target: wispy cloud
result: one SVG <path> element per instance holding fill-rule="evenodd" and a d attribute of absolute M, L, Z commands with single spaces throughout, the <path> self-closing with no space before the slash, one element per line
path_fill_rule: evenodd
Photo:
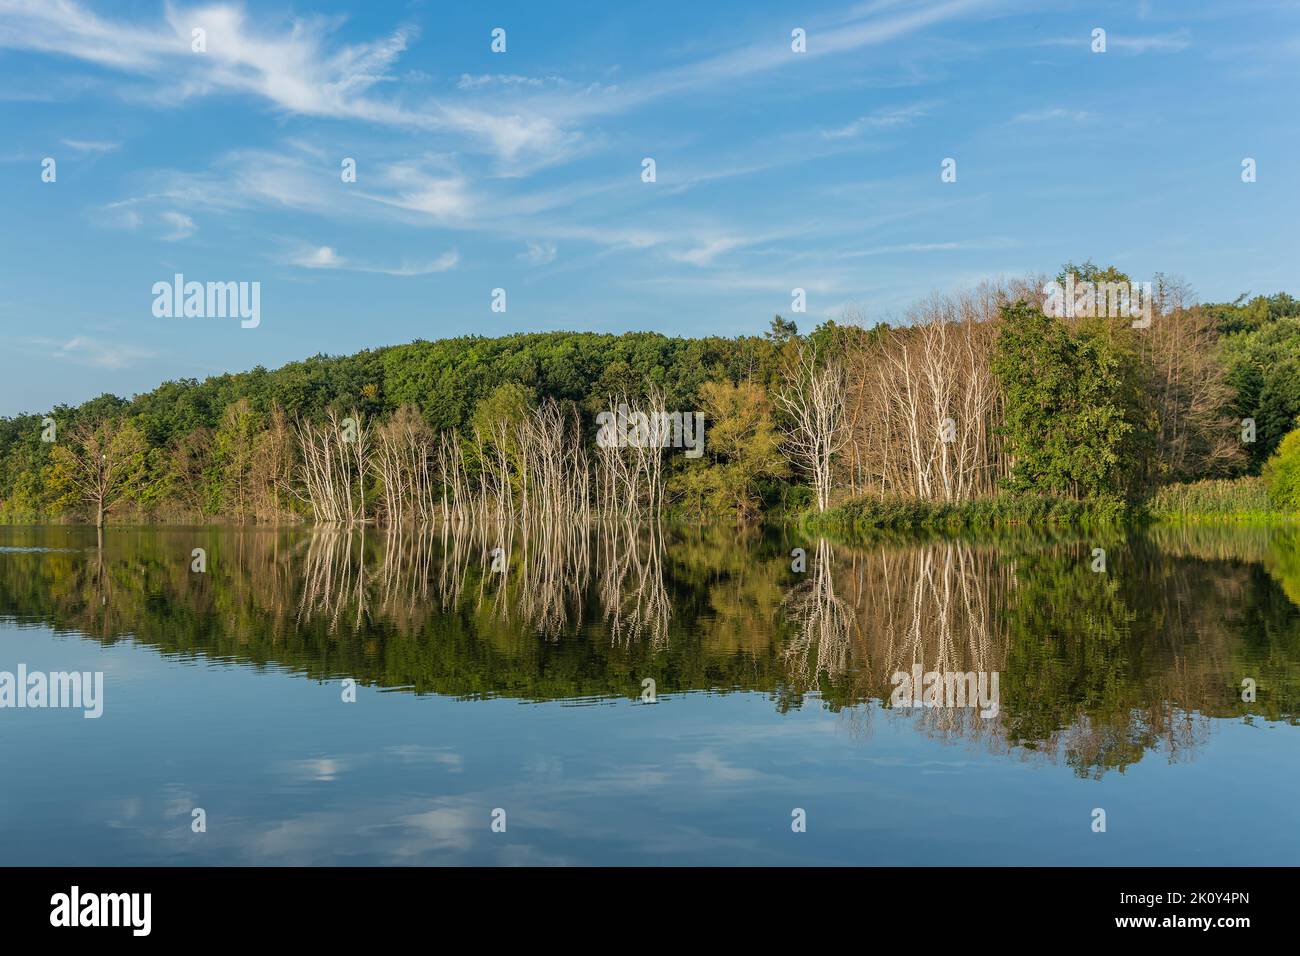
<path fill-rule="evenodd" d="M 823 138 L 833 140 L 853 138 L 868 130 L 877 130 L 901 127 L 924 115 L 930 109 L 926 104 L 881 110 L 869 115 L 859 117 L 846 125 L 821 131 Z"/>
<path fill-rule="evenodd" d="M 177 241 L 187 238 L 196 231 L 197 227 L 191 217 L 182 213 L 168 210 L 162 213 L 160 218 L 170 227 L 168 232 L 160 237 L 165 241 Z"/>
<path fill-rule="evenodd" d="M 30 337 L 22 341 L 26 346 L 46 357 L 79 365 L 114 370 L 128 368 L 146 360 L 158 357 L 159 352 L 121 343 L 109 343 L 88 336 L 78 335 L 66 340 L 37 337 Z"/>
<path fill-rule="evenodd" d="M 443 272 L 453 269 L 459 262 L 459 252 L 451 250 L 433 260 L 422 262 L 404 261 L 398 266 L 384 266 L 352 261 L 338 254 L 334 248 L 327 246 L 302 247 L 288 258 L 290 264 L 309 269 L 340 270 L 381 274 L 403 277 L 419 276 Z"/>
<path fill-rule="evenodd" d="M 1175 53 L 1188 49 L 1192 45 L 1190 34 L 1186 29 L 1173 32 L 1141 36 L 1112 31 L 1107 32 L 1107 52 L 1116 51 L 1131 55 L 1138 55 L 1150 52 Z M 1075 48 L 1083 52 L 1090 51 L 1092 41 L 1090 33 L 1080 35 L 1055 37 L 1037 41 L 1036 46 L 1058 46 Z"/>
<path fill-rule="evenodd" d="M 1010 122 L 1016 124 L 1025 124 L 1066 121 L 1076 123 L 1088 122 L 1094 118 L 1096 114 L 1083 110 L 1075 110 L 1058 107 L 1022 112 L 1012 117 Z"/>
<path fill-rule="evenodd" d="M 101 154 L 116 151 L 122 145 L 118 142 L 98 141 L 88 141 L 64 138 L 61 142 L 80 153 Z"/>
<path fill-rule="evenodd" d="M 841 253 L 838 257 L 847 259 L 900 254 L 910 255 L 933 252 L 968 251 L 977 251 L 1007 249 L 1016 246 L 1015 240 L 1005 237 L 993 237 L 984 239 L 947 241 L 926 243 L 908 243 L 883 246 Z"/>
<path fill-rule="evenodd" d="M 669 252 L 669 257 L 676 261 L 698 266 L 704 266 L 710 264 L 719 255 L 747 244 L 745 240 L 737 237 L 717 237 L 698 245 L 679 252 Z"/>
<path fill-rule="evenodd" d="M 1144 36 L 1131 36 L 1123 35 L 1108 37 L 1108 47 L 1130 54 L 1141 54 L 1149 52 L 1180 52 L 1192 46 L 1189 33 L 1185 30 L 1173 33 Z"/>
<path fill-rule="evenodd" d="M 251 22 L 242 7 L 224 3 L 185 9 L 168 4 L 161 24 L 128 23 L 98 15 L 75 1 L 0 0 L 0 46 L 60 54 L 156 81 L 154 95 L 161 103 L 228 91 L 260 97 L 278 109 L 301 115 L 340 118 L 452 134 L 497 156 L 508 170 L 524 171 L 578 155 L 590 142 L 580 126 L 584 118 L 621 111 L 668 96 L 711 88 L 795 65 L 785 36 L 769 37 L 613 86 L 571 84 L 557 78 L 504 74 L 462 75 L 456 86 L 461 99 L 430 98 L 417 102 L 375 95 L 376 86 L 403 82 L 393 69 L 419 31 L 402 25 L 378 40 L 344 45 L 335 37 L 342 19 L 322 16 L 293 18 L 286 26 Z M 907 5 L 875 4 L 811 21 L 806 59 L 816 59 L 889 42 L 987 6 L 990 0 L 952 0 Z M 194 29 L 205 30 L 205 51 L 192 50 Z"/>
<path fill-rule="evenodd" d="M 525 251 L 519 255 L 519 259 L 533 266 L 549 264 L 556 259 L 558 252 L 556 243 L 549 241 L 539 241 L 527 240 Z"/>
<path fill-rule="evenodd" d="M 264 99 L 278 109 L 301 115 L 359 120 L 377 124 L 457 134 L 496 153 L 505 161 L 564 153 L 581 137 L 533 111 L 495 110 L 431 99 L 413 106 L 371 94 L 374 86 L 400 81 L 390 70 L 419 31 L 403 25 L 382 39 L 356 44 L 340 44 L 334 37 L 342 19 L 318 16 L 292 19 L 286 28 L 250 22 L 242 6 L 218 3 L 188 10 L 168 5 L 164 22 L 153 26 L 126 24 L 101 17 L 74 1 L 0 0 L 0 46 L 64 55 L 158 81 L 152 95 L 160 102 L 174 102 L 215 93 L 242 93 Z M 194 51 L 192 30 L 204 30 L 204 50 Z"/>

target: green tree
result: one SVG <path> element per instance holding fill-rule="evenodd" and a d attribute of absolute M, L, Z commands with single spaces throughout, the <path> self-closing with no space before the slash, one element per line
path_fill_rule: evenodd
<path fill-rule="evenodd" d="M 241 398 L 226 407 L 220 426 L 213 436 L 214 451 L 213 460 L 218 472 L 226 508 L 231 511 L 243 522 L 247 518 L 252 500 L 251 476 L 253 471 L 257 436 L 260 429 L 260 417 L 254 412 L 249 398 Z"/>
<path fill-rule="evenodd" d="M 1013 463 L 1009 483 L 1014 491 L 1065 494 L 1073 497 L 1121 500 L 1130 496 L 1146 471 L 1150 421 L 1137 389 L 1141 376 L 1136 353 L 1122 340 L 1122 331 L 1105 323 L 1088 326 L 1055 319 L 1022 302 L 1004 307 L 991 365 L 1004 391 L 1006 447 Z"/>
<path fill-rule="evenodd" d="M 793 320 L 786 320 L 777 314 L 772 320 L 766 338 L 778 346 L 798 335 L 798 326 Z"/>
<path fill-rule="evenodd" d="M 95 518 L 96 527 L 102 528 L 106 517 L 119 502 L 129 499 L 144 480 L 148 447 L 142 434 L 131 420 L 106 418 L 97 424 L 82 423 L 73 429 L 66 442 L 61 441 L 52 449 L 47 485 L 59 503 L 65 506 L 88 505 Z"/>
<path fill-rule="evenodd" d="M 1288 433 L 1281 441 L 1276 452 L 1264 465 L 1263 476 L 1268 489 L 1270 499 L 1276 507 L 1289 511 L 1300 511 L 1300 427 Z"/>
<path fill-rule="evenodd" d="M 766 390 L 756 382 L 707 382 L 700 390 L 700 406 L 705 419 L 705 455 L 708 463 L 689 463 L 673 478 L 671 489 L 679 498 L 683 511 L 698 517 L 727 514 L 743 519 L 756 518 L 760 509 L 760 488 L 763 481 L 785 476 L 789 470 L 780 450 L 780 438 Z"/>

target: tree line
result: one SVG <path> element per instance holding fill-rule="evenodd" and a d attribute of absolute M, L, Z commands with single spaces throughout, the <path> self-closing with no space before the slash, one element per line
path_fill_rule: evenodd
<path fill-rule="evenodd" d="M 857 498 L 951 505 L 1028 495 L 1120 505 L 1143 501 L 1161 485 L 1265 474 L 1281 508 L 1300 509 L 1300 437 L 1284 442 L 1300 414 L 1300 301 L 1284 294 L 1198 305 L 1182 280 L 1156 275 L 1152 322 L 1139 328 L 1125 316 L 1059 317 L 1045 307 L 1044 276 L 925 298 L 890 324 L 851 309 L 805 334 L 779 315 L 764 336 L 681 338 L 655 334 L 540 333 L 425 341 L 219 376 L 171 381 L 129 400 L 106 394 L 77 406 L 0 419 L 0 518 L 8 520 L 314 521 L 325 524 L 455 520 L 554 523 L 598 515 L 637 519 L 669 509 L 690 517 L 753 519 L 774 511 L 825 510 Z M 613 449 L 596 447 L 596 415 L 620 407 L 636 411 L 691 410 L 705 416 L 704 455 L 694 460 L 644 441 Z M 1081 282 L 1128 282 L 1118 269 L 1085 263 L 1061 270 Z"/>

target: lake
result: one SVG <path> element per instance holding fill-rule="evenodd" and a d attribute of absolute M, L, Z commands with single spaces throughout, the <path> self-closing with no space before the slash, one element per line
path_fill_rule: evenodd
<path fill-rule="evenodd" d="M 1158 527 L 1139 533 L 1016 534 L 956 540 L 890 538 L 850 548 L 775 528 L 576 529 L 531 536 L 463 531 L 110 527 L 45 526 L 0 528 L 0 673 L 102 672 L 101 717 L 70 706 L 0 708 L 0 861 L 12 865 L 355 864 L 1197 864 L 1295 864 L 1300 858 L 1300 533 L 1295 529 Z M 900 699 L 898 675 L 996 675 L 996 708 Z"/>

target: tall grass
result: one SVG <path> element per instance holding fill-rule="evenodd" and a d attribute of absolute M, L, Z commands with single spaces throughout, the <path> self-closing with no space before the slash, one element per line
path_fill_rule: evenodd
<path fill-rule="evenodd" d="M 1289 515 L 1274 508 L 1270 502 L 1265 482 L 1260 477 L 1243 477 L 1231 480 L 1213 479 L 1181 484 L 1171 484 L 1160 487 L 1149 501 L 1148 507 L 1154 518 L 1164 521 L 1247 521 L 1277 521 L 1300 516 Z"/>
<path fill-rule="evenodd" d="M 1047 496 L 1004 496 L 993 498 L 981 498 L 958 504 L 937 503 L 914 499 L 865 497 L 851 500 L 824 512 L 805 514 L 802 523 L 810 532 L 838 535 L 866 535 L 880 531 L 949 532 L 1016 527 L 1075 528 L 1125 524 L 1138 519 L 1140 515 L 1120 502 L 1108 500 L 1086 501 Z"/>

